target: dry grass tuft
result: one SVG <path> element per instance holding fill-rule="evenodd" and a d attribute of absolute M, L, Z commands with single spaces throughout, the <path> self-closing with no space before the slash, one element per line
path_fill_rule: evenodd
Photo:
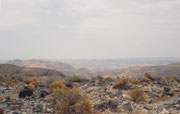
<path fill-rule="evenodd" d="M 114 79 L 110 76 L 106 76 L 108 77 L 104 77 L 103 80 L 110 80 Z"/>
<path fill-rule="evenodd" d="M 141 78 L 139 80 L 140 83 L 145 82 L 149 82 L 151 80 L 149 78 L 145 77 Z"/>
<path fill-rule="evenodd" d="M 49 90 L 50 92 L 54 92 L 58 89 L 63 89 L 67 86 L 65 86 L 65 81 L 64 80 L 62 81 L 54 82 L 51 84 L 50 85 Z"/>
<path fill-rule="evenodd" d="M 129 92 L 129 96 L 130 96 L 132 101 L 136 102 L 140 102 L 145 101 L 146 96 L 145 92 L 141 89 L 139 88 L 135 88 L 135 89 Z"/>
<path fill-rule="evenodd" d="M 31 82 L 31 80 L 29 79 L 25 79 L 22 81 L 26 84 L 30 84 Z"/>
<path fill-rule="evenodd" d="M 171 97 L 167 96 L 164 96 L 160 98 L 159 97 L 158 101 L 165 101 L 169 99 Z"/>
<path fill-rule="evenodd" d="M 133 84 L 138 84 L 139 82 L 140 81 L 135 78 L 130 78 L 129 81 Z"/>
<path fill-rule="evenodd" d="M 37 85 L 38 87 L 40 83 L 37 78 L 33 78 L 31 79 L 24 79 L 23 83 L 24 82 L 26 84 L 31 84 L 37 87 Z"/>
<path fill-rule="evenodd" d="M 33 92 L 35 89 L 35 87 L 33 85 L 29 84 L 24 84 L 24 85 L 20 87 L 17 91 L 18 92 L 20 92 L 22 90 L 26 87 L 32 90 Z"/>
<path fill-rule="evenodd" d="M 168 80 L 169 81 L 180 82 L 180 78 L 176 76 L 171 76 L 167 78 Z"/>
<path fill-rule="evenodd" d="M 92 105 L 91 101 L 88 100 L 88 96 L 86 95 L 82 95 L 79 89 L 78 89 L 74 87 L 75 88 L 69 89 L 71 88 L 57 89 L 56 90 L 52 96 L 49 101 L 51 101 L 56 104 L 54 108 L 54 111 L 58 114 L 72 114 L 70 113 L 77 114 L 90 114 L 92 109 Z"/>
<path fill-rule="evenodd" d="M 128 83 L 129 79 L 124 77 L 121 78 L 121 79 L 114 84 L 114 88 L 118 89 L 122 89 L 127 87 L 128 85 Z"/>

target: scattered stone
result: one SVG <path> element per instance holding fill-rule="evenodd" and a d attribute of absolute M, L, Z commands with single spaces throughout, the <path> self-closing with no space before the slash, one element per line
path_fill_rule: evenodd
<path fill-rule="evenodd" d="M 132 108 L 131 104 L 127 101 L 124 101 L 121 105 L 121 107 L 125 108 L 123 109 L 130 111 L 128 112 L 132 112 Z"/>
<path fill-rule="evenodd" d="M 24 88 L 24 89 L 20 91 L 19 96 L 19 98 L 26 98 L 24 97 L 29 96 L 33 95 L 33 91 L 32 90 L 28 88 Z"/>
<path fill-rule="evenodd" d="M 40 89 L 39 96 L 43 98 L 48 95 L 49 95 L 49 91 L 46 89 L 42 89 L 41 91 Z"/>
<path fill-rule="evenodd" d="M 65 83 L 66 87 L 71 88 L 73 88 L 73 84 L 70 82 L 66 83 L 68 82 Z"/>
<path fill-rule="evenodd" d="M 43 106 L 42 104 L 37 104 L 39 105 L 35 105 L 33 109 L 33 112 L 38 112 L 36 113 L 42 112 Z"/>

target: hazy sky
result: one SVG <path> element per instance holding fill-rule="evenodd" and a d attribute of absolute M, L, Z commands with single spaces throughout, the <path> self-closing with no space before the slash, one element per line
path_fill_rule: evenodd
<path fill-rule="evenodd" d="M 11 59 L 18 58 L 22 59 L 39 58 L 45 59 L 54 58 L 108 58 L 141 57 L 180 57 L 180 0 L 1 0 L 0 13 L 0 59 Z"/>

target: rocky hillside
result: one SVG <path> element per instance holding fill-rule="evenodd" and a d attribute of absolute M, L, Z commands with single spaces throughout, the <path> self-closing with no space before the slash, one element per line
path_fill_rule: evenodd
<path fill-rule="evenodd" d="M 87 80 L 85 80 L 79 77 L 71 78 L 71 81 L 66 80 L 66 82 L 64 81 L 53 82 L 49 83 L 40 81 L 36 79 L 26 79 L 22 82 L 12 80 L 11 83 L 3 83 L 0 87 L 0 114 L 64 114 L 180 114 L 180 79 L 176 77 L 170 77 L 166 78 L 162 77 L 152 77 L 149 75 L 145 75 L 145 77 L 139 79 L 123 77 L 123 78 L 102 77 L 98 77 Z"/>
<path fill-rule="evenodd" d="M 20 76 L 27 77 L 34 77 L 49 76 L 55 76 L 64 77 L 66 76 L 62 73 L 58 71 L 54 70 L 45 69 L 39 68 L 31 68 L 21 67 L 9 64 L 0 64 L 0 78 L 2 79 L 6 79 L 7 77 L 11 78 L 12 77 Z"/>
<path fill-rule="evenodd" d="M 76 71 L 75 70 L 71 65 L 70 67 L 70 65 L 58 62 L 50 61 L 46 61 L 33 59 L 27 60 L 21 60 L 18 59 L 14 60 L 6 62 L 6 64 L 12 64 L 17 66 L 26 67 L 35 68 L 39 68 L 50 69 L 59 71 L 65 74 L 71 74 Z"/>

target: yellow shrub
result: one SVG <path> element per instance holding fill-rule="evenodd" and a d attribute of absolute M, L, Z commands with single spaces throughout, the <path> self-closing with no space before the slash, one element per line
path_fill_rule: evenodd
<path fill-rule="evenodd" d="M 129 81 L 134 84 L 138 84 L 139 82 L 140 81 L 134 78 L 130 78 Z"/>
<path fill-rule="evenodd" d="M 157 81 L 162 81 L 166 79 L 165 77 L 157 77 L 159 76 L 153 78 Z"/>
<path fill-rule="evenodd" d="M 54 82 L 50 85 L 49 90 L 51 92 L 55 92 L 57 88 L 58 89 L 63 89 L 67 86 L 65 86 L 65 81 L 57 81 L 59 82 Z"/>
<path fill-rule="evenodd" d="M 70 89 L 70 88 L 61 89 L 57 89 L 57 90 L 53 96 L 51 97 L 53 97 L 55 101 L 54 103 L 56 104 L 54 108 L 54 111 L 58 114 L 69 114 L 73 113 L 78 114 L 87 114 L 91 112 L 92 107 L 92 103 L 88 100 L 88 96 L 86 95 L 82 95 L 79 89 L 78 89 L 74 87 L 75 88 Z"/>
<path fill-rule="evenodd" d="M 145 77 L 141 78 L 139 80 L 140 84 L 142 82 L 149 82 L 151 80 L 149 78 Z"/>
<path fill-rule="evenodd" d="M 26 87 L 32 90 L 33 92 L 35 90 L 34 86 L 30 84 L 25 84 L 25 85 L 20 87 L 17 91 L 18 92 L 19 92 Z"/>
<path fill-rule="evenodd" d="M 169 78 L 168 76 L 168 81 L 173 81 L 180 82 L 180 78 L 176 76 L 170 76 Z"/>
<path fill-rule="evenodd" d="M 55 101 L 54 97 L 50 96 L 48 97 L 46 102 L 49 103 L 54 103 Z"/>
<path fill-rule="evenodd" d="M 158 99 L 160 101 L 165 101 L 169 99 L 171 97 L 168 96 L 164 96 Z"/>
<path fill-rule="evenodd" d="M 30 84 L 31 82 L 31 80 L 29 79 L 25 79 L 22 81 L 26 84 Z"/>
<path fill-rule="evenodd" d="M 92 104 L 91 101 L 89 101 L 87 96 L 82 96 L 85 98 L 82 98 L 82 100 L 80 102 L 75 105 L 76 112 L 79 113 L 85 114 L 90 113 L 90 109 L 92 108 Z"/>
<path fill-rule="evenodd" d="M 32 81 L 31 84 L 35 86 L 39 86 L 40 82 L 38 81 Z"/>
<path fill-rule="evenodd" d="M 39 80 L 36 78 L 32 78 L 31 80 L 32 82 L 37 81 Z"/>
<path fill-rule="evenodd" d="M 145 101 L 146 96 L 145 92 L 141 89 L 139 88 L 135 88 L 135 89 L 129 92 L 129 96 L 130 96 L 132 101 L 137 102 Z"/>
<path fill-rule="evenodd" d="M 114 88 L 121 88 L 121 89 L 127 86 L 129 79 L 124 77 L 121 78 L 121 79 L 114 84 Z"/>
<path fill-rule="evenodd" d="M 112 80 L 112 77 L 110 76 L 106 76 L 108 77 L 104 77 L 103 80 Z"/>

